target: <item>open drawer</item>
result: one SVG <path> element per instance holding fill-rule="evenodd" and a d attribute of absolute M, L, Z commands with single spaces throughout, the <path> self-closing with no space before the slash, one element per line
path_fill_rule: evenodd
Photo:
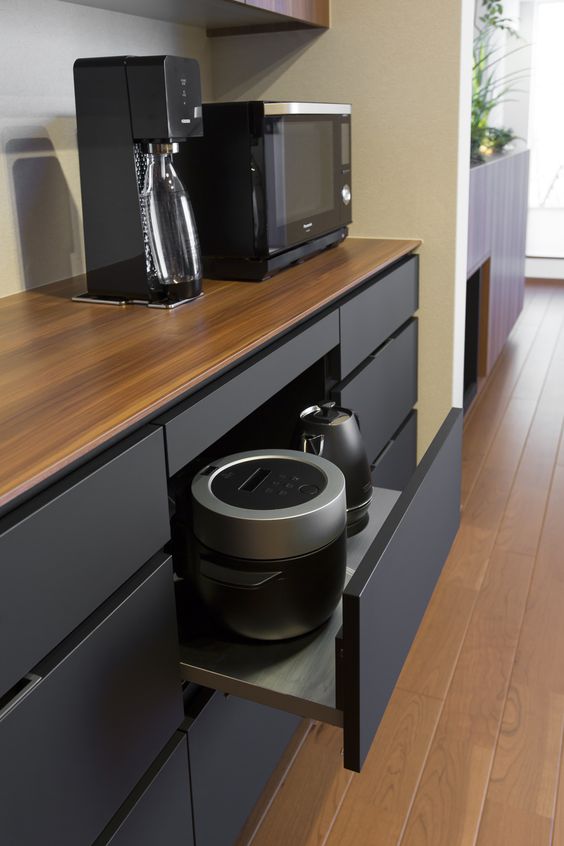
<path fill-rule="evenodd" d="M 181 674 L 184 679 L 263 704 L 344 727 L 344 766 L 358 772 L 367 754 L 459 525 L 462 410 L 452 409 L 402 494 L 376 487 L 368 527 L 348 541 L 348 579 L 341 605 L 324 626 L 302 637 L 282 642 L 251 642 L 213 633 L 184 632 L 181 613 Z"/>

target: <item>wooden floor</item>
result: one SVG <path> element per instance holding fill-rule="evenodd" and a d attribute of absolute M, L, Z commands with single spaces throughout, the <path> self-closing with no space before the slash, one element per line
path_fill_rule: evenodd
<path fill-rule="evenodd" d="M 342 770 L 341 731 L 323 724 L 305 724 L 270 786 L 271 802 L 259 805 L 242 834 L 239 846 L 490 846 L 564 846 L 564 772 L 561 767 L 564 717 L 564 314 L 564 285 L 527 285 L 525 308 L 492 374 L 467 418 L 464 436 L 463 473 L 463 509 L 461 527 L 361 775 Z"/>

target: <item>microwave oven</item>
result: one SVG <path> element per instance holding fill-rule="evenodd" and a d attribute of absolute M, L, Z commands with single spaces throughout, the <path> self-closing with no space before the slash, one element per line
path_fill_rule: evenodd
<path fill-rule="evenodd" d="M 180 174 L 191 198 L 203 257 L 205 275 L 217 278 L 260 280 L 293 263 L 343 240 L 351 219 L 351 106 L 347 104 L 248 101 L 244 102 L 203 104 L 204 137 L 196 139 L 179 154 Z"/>

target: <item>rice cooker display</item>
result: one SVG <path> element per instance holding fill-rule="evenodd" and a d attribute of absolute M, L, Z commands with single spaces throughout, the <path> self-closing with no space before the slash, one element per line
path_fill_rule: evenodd
<path fill-rule="evenodd" d="M 319 468 L 301 461 L 276 459 L 267 457 L 228 467 L 215 476 L 211 485 L 212 494 L 224 502 L 234 506 L 259 510 L 295 506 L 312 500 L 327 487 L 327 477 Z"/>

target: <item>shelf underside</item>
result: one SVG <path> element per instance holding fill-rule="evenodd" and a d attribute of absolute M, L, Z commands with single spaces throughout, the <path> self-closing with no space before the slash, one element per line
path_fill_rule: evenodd
<path fill-rule="evenodd" d="M 306 718 L 316 719 L 336 725 L 342 725 L 342 713 L 336 706 L 336 677 L 335 640 L 342 623 L 342 609 L 340 603 L 332 616 L 323 626 L 304 636 L 285 641 L 271 642 L 245 641 L 214 633 L 181 635 L 180 655 L 182 679 L 297 714 Z M 347 541 L 347 582 L 361 562 L 400 495 L 397 491 L 375 488 L 369 515 L 369 522 L 364 530 Z"/>
<path fill-rule="evenodd" d="M 239 28 L 271 28 L 277 25 L 305 25 L 304 23 L 285 15 L 254 8 L 243 3 L 230 0 L 180 0 L 107 0 L 64 0 L 72 3 L 149 18 L 205 28 L 211 35 L 216 30 L 235 30 Z"/>

